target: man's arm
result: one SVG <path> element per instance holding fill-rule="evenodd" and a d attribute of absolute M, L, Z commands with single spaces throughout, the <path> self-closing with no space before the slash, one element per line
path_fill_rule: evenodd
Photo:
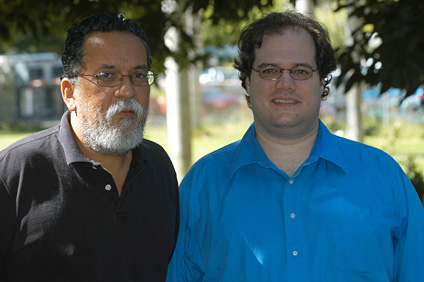
<path fill-rule="evenodd" d="M 11 243 L 12 243 L 15 230 L 16 220 L 14 201 L 13 201 L 8 192 L 5 185 L 0 176 L 0 277 L 1 279 L 3 266 L 7 261 L 11 251 Z"/>
<path fill-rule="evenodd" d="M 397 202 L 399 206 L 398 208 L 400 212 L 399 216 L 400 224 L 400 229 L 398 242 L 395 246 L 397 269 L 396 281 L 401 282 L 424 281 L 424 271 L 422 267 L 424 264 L 424 209 L 420 202 L 415 190 L 407 176 L 404 174 L 395 180 L 395 185 L 398 185 L 404 188 L 402 193 L 394 196 L 401 198 Z"/>
<path fill-rule="evenodd" d="M 182 182 L 179 195 L 180 199 L 180 225 L 176 247 L 171 261 L 168 268 L 167 278 L 166 282 L 177 282 L 184 281 L 188 282 L 197 281 L 201 281 L 203 273 L 198 265 L 203 263 L 200 260 L 195 262 L 193 253 L 198 253 L 199 244 L 196 240 L 194 230 L 190 230 L 189 222 L 198 211 L 191 204 L 190 192 L 193 187 L 193 184 L 190 172 L 188 173 Z"/>

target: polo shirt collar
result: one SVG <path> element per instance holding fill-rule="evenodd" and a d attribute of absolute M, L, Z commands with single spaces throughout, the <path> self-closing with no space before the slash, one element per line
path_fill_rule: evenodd
<path fill-rule="evenodd" d="M 255 127 L 253 122 L 247 131 L 238 146 L 233 165 L 231 175 L 233 176 L 237 170 L 245 166 L 253 164 L 257 164 L 265 168 L 269 168 L 278 171 L 280 170 L 269 160 L 255 136 Z M 319 129 L 316 141 L 309 157 L 305 162 L 305 164 L 313 163 L 319 159 L 323 159 L 334 164 L 346 172 L 346 162 L 341 151 L 336 138 L 340 138 L 333 135 L 320 120 L 319 123 Z"/>
<path fill-rule="evenodd" d="M 70 111 L 66 111 L 63 115 L 61 119 L 59 130 L 59 141 L 64 151 L 66 161 L 69 166 L 71 163 L 80 162 L 89 162 L 94 163 L 90 160 L 82 153 L 74 139 L 73 131 L 70 124 Z"/>

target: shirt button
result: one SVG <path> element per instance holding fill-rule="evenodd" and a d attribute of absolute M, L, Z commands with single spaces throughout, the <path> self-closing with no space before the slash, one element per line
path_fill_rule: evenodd
<path fill-rule="evenodd" d="M 293 256 L 297 256 L 298 254 L 299 253 L 295 250 L 292 252 Z"/>
<path fill-rule="evenodd" d="M 294 182 L 292 178 L 289 182 L 289 184 L 293 184 Z"/>
<path fill-rule="evenodd" d="M 112 188 L 113 187 L 109 184 L 108 183 L 105 187 L 106 192 L 107 191 L 110 191 Z"/>
<path fill-rule="evenodd" d="M 92 169 L 97 170 L 97 167 L 96 166 L 92 166 Z"/>
<path fill-rule="evenodd" d="M 290 216 L 290 218 L 294 219 L 296 216 L 294 213 L 291 213 Z"/>

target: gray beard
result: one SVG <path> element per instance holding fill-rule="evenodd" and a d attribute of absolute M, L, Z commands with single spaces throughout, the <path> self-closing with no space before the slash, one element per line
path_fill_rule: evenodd
<path fill-rule="evenodd" d="M 99 153 L 106 155 L 124 155 L 141 144 L 143 140 L 144 128 L 148 115 L 148 111 L 143 109 L 141 105 L 133 99 L 129 100 L 121 101 L 111 106 L 105 114 L 88 105 L 85 111 L 94 111 L 95 115 L 94 119 L 89 119 L 84 113 L 78 112 L 80 122 L 79 124 L 82 141 L 86 146 Z M 131 110 L 135 112 L 135 117 L 131 118 L 122 118 L 120 121 L 119 126 L 113 126 L 112 121 L 114 115 L 124 110 Z"/>

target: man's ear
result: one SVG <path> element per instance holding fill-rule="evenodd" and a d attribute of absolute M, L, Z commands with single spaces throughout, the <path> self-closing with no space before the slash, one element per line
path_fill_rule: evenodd
<path fill-rule="evenodd" d="M 324 78 L 322 78 L 320 82 L 321 86 L 325 86 L 326 82 L 326 79 Z"/>
<path fill-rule="evenodd" d="M 321 79 L 320 84 L 321 89 L 321 93 L 323 93 L 325 88 L 326 83 L 326 79 L 322 78 L 324 79 Z"/>
<path fill-rule="evenodd" d="M 64 77 L 61 82 L 61 91 L 63 100 L 67 107 L 70 111 L 76 111 L 77 105 L 74 95 L 75 90 L 76 90 L 73 83 L 71 82 L 69 78 L 65 77 Z"/>
<path fill-rule="evenodd" d="M 250 81 L 250 77 L 246 77 L 244 82 L 245 88 L 246 86 L 246 90 L 248 97 L 250 94 L 250 87 L 251 83 Z"/>
<path fill-rule="evenodd" d="M 246 86 L 250 86 L 250 77 L 246 77 L 245 80 L 245 84 Z"/>

